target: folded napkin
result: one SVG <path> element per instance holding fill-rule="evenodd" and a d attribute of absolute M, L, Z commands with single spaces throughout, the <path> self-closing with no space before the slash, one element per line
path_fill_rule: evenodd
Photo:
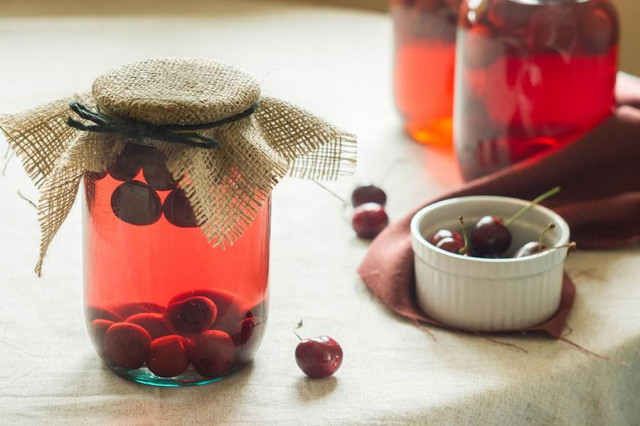
<path fill-rule="evenodd" d="M 495 195 L 515 197 L 530 200 L 556 186 L 561 186 L 562 192 L 543 203 L 564 217 L 571 228 L 572 241 L 576 242 L 579 249 L 607 249 L 627 246 L 640 241 L 640 79 L 624 74 L 619 74 L 616 90 L 617 107 L 608 119 L 576 141 L 551 152 L 543 153 L 492 174 L 467 183 L 460 188 L 424 203 L 398 221 L 388 226 L 371 244 L 369 250 L 358 271 L 363 281 L 384 304 L 398 314 L 412 320 L 449 328 L 425 315 L 416 304 L 413 259 L 410 231 L 410 222 L 415 213 L 423 207 L 434 202 L 454 197 L 474 195 Z M 564 324 L 573 302 L 575 288 L 569 278 L 565 276 L 561 306 L 554 316 L 545 323 L 523 331 L 541 331 L 555 338 L 560 338 Z"/>

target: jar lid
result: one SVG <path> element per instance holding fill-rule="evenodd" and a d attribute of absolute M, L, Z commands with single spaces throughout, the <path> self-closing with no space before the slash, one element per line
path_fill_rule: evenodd
<path fill-rule="evenodd" d="M 259 83 L 250 75 L 226 64 L 207 59 L 197 58 L 162 58 L 142 61 L 124 65 L 109 71 L 95 79 L 92 88 L 93 97 L 100 111 L 109 116 L 125 120 L 141 121 L 157 125 L 195 125 L 215 122 L 244 112 L 257 103 L 260 97 Z"/>
<path fill-rule="evenodd" d="M 26 170 L 42 191 L 39 208 L 42 236 L 40 257 L 35 270 L 40 274 L 43 258 L 50 243 L 71 209 L 83 175 L 88 172 L 104 173 L 124 151 L 125 145 L 131 142 L 155 147 L 160 151 L 168 171 L 183 192 L 192 208 L 196 223 L 212 246 L 228 247 L 239 239 L 253 221 L 274 187 L 285 174 L 309 179 L 334 179 L 352 168 L 356 161 L 356 140 L 354 136 L 335 127 L 302 109 L 275 98 L 261 97 L 258 83 L 249 75 L 233 67 L 207 59 L 185 58 L 163 58 L 131 63 L 107 72 L 95 80 L 92 91 L 57 100 L 23 113 L 0 117 L 0 130 L 6 134 L 10 145 L 23 159 Z"/>

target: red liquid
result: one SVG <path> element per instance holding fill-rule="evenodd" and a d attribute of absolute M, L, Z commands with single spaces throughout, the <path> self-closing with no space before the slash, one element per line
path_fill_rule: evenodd
<path fill-rule="evenodd" d="M 540 152 L 555 148 L 577 139 L 609 116 L 614 105 L 614 88 L 617 69 L 617 22 L 614 15 L 603 13 L 603 5 L 609 2 L 527 4 L 503 1 L 497 5 L 509 5 L 507 17 L 501 21 L 501 9 L 491 8 L 474 10 L 463 6 L 464 14 L 458 34 L 459 47 L 458 58 L 459 69 L 456 77 L 455 134 L 456 149 L 463 178 L 469 180 L 491 173 Z M 594 34 L 591 27 L 593 16 L 604 17 L 600 31 Z"/>
<path fill-rule="evenodd" d="M 391 1 L 391 11 L 394 19 L 396 44 L 395 51 L 394 86 L 396 105 L 402 116 L 405 131 L 418 142 L 433 144 L 451 144 L 453 100 L 455 47 L 455 33 L 457 14 L 455 1 L 443 2 L 439 0 L 421 0 L 413 1 Z"/>
<path fill-rule="evenodd" d="M 212 247 L 198 227 L 179 227 L 168 222 L 164 215 L 150 225 L 131 225 L 114 214 L 111 199 L 115 189 L 123 183 L 107 175 L 100 180 L 85 175 L 85 189 L 88 207 L 85 216 L 85 303 L 87 307 L 87 320 L 91 330 L 91 321 L 96 318 L 106 318 L 114 312 L 120 314 L 121 318 L 115 318 L 116 323 L 135 312 L 159 312 L 173 334 L 181 334 L 171 327 L 171 320 L 164 312 L 172 298 L 184 292 L 226 292 L 232 306 L 227 308 L 218 302 L 217 308 L 218 318 L 210 328 L 221 328 L 235 341 L 243 340 L 235 349 L 236 358 L 232 369 L 225 371 L 225 375 L 235 370 L 252 359 L 264 330 L 267 314 L 268 292 L 270 209 L 269 202 L 264 205 L 255 220 L 236 243 L 226 249 Z M 113 365 L 107 357 L 106 362 L 120 374 L 141 382 L 168 386 L 194 383 L 217 378 L 203 377 L 189 369 L 183 376 L 172 379 L 159 379 L 148 372 L 126 371 Z M 242 321 L 251 316 L 257 325 L 250 330 L 252 336 L 242 335 Z M 102 342 L 91 333 L 98 352 L 104 354 Z M 154 191 L 163 202 L 170 191 Z M 186 347 L 196 334 L 184 336 Z M 141 171 L 134 180 L 145 182 Z M 147 202 L 155 207 L 154 200 L 142 200 L 143 204 Z"/>

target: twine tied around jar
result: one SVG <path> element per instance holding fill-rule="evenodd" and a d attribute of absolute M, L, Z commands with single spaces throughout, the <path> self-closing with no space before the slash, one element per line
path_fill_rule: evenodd
<path fill-rule="evenodd" d="M 103 173 L 114 162 L 128 141 L 153 146 L 163 155 L 168 170 L 191 204 L 198 225 L 211 245 L 224 248 L 233 244 L 249 226 L 279 180 L 287 174 L 301 178 L 332 180 L 351 171 L 356 164 L 356 138 L 351 134 L 340 130 L 300 108 L 274 98 L 260 96 L 259 84 L 251 76 L 233 67 L 207 59 L 169 58 L 148 60 L 125 65 L 107 72 L 94 81 L 92 91 L 61 99 L 22 113 L 0 116 L 0 128 L 5 134 L 11 147 L 21 158 L 26 171 L 40 191 L 38 214 L 41 231 L 40 255 L 35 270 L 40 276 L 44 257 L 53 238 L 66 218 L 75 200 L 82 177 L 87 172 Z M 73 110 L 83 121 L 69 117 Z"/>
<path fill-rule="evenodd" d="M 251 115 L 258 107 L 259 103 L 254 104 L 248 109 L 238 114 L 215 122 L 198 125 L 170 126 L 160 126 L 138 121 L 130 121 L 118 120 L 103 114 L 99 111 L 92 111 L 84 105 L 78 102 L 72 102 L 68 107 L 80 117 L 95 124 L 87 125 L 71 117 L 67 118 L 67 125 L 80 130 L 102 133 L 117 133 L 144 145 L 144 139 L 153 139 L 206 148 L 213 148 L 218 146 L 220 142 L 199 134 L 192 131 L 218 127 L 228 124 Z"/>

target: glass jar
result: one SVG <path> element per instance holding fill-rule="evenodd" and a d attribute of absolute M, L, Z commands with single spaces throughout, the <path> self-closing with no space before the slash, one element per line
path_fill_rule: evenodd
<path fill-rule="evenodd" d="M 105 173 L 85 173 L 84 262 L 85 301 L 87 326 L 95 348 L 106 364 L 119 375 L 138 382 L 162 386 L 179 386 L 206 383 L 219 380 L 251 362 L 259 345 L 267 322 L 270 224 L 270 205 L 266 202 L 238 241 L 229 248 L 213 247 L 196 224 L 193 212 L 182 190 L 176 184 L 167 170 L 161 153 L 153 147 L 127 143 L 124 150 Z"/>
<path fill-rule="evenodd" d="M 390 0 L 390 8 L 394 24 L 395 42 L 394 89 L 396 105 L 402 117 L 405 131 L 417 142 L 432 144 L 451 144 L 453 101 L 454 69 L 457 11 L 461 0 Z"/>
<path fill-rule="evenodd" d="M 465 0 L 461 6 L 458 32 L 457 65 L 455 87 L 454 138 L 457 155 L 463 178 L 469 180 L 488 174 L 531 156 L 573 141 L 609 116 L 615 104 L 614 89 L 617 67 L 619 25 L 615 9 L 609 0 Z"/>

